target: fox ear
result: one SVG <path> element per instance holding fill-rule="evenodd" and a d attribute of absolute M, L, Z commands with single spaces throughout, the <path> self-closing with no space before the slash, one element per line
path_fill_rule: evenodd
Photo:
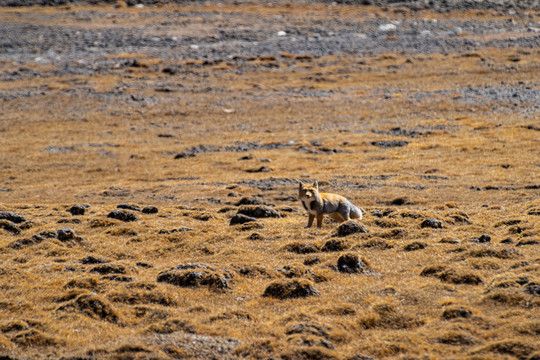
<path fill-rule="evenodd" d="M 318 181 L 315 181 L 313 185 L 318 191 Z"/>

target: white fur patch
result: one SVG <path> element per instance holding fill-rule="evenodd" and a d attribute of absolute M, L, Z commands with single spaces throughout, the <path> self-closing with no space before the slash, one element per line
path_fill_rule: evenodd
<path fill-rule="evenodd" d="M 302 199 L 302 202 L 307 210 L 308 213 L 312 215 L 317 215 L 317 213 L 316 211 L 311 209 L 311 202 L 315 200 L 313 200 L 308 202 L 305 201 L 307 200 Z"/>

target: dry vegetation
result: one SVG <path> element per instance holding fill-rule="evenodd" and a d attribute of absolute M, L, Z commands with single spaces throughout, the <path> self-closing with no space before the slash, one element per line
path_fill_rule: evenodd
<path fill-rule="evenodd" d="M 13 358 L 199 358 L 368 359 L 373 358 L 536 359 L 540 358 L 540 127 L 538 102 L 498 100 L 466 89 L 495 89 L 499 86 L 539 91 L 539 49 L 477 47 L 474 51 L 404 55 L 398 51 L 370 56 L 290 54 L 278 52 L 262 57 L 205 61 L 201 59 L 176 60 L 147 53 L 108 54 L 108 58 L 128 65 L 92 74 L 55 74 L 55 65 L 29 61 L 23 65 L 43 76 L 0 81 L 3 99 L 0 118 L 0 354 Z M 366 211 L 360 232 L 338 237 L 338 224 L 326 220 L 323 229 L 304 229 L 308 218 L 298 201 L 296 179 L 320 181 L 322 191 L 341 193 Z M 305 4 L 301 6 L 195 7 L 203 19 L 206 12 L 258 12 L 267 17 L 283 14 L 319 19 L 327 17 L 440 18 L 441 13 L 384 11 L 374 7 L 333 7 Z M 131 26 L 102 14 L 153 13 L 153 21 L 166 12 L 194 10 L 170 5 L 160 8 L 115 8 L 111 6 L 16 9 L 0 9 L 0 22 L 14 22 L 30 14 L 46 24 L 51 14 L 95 10 L 103 23 L 84 23 L 82 27 Z M 501 18 L 495 12 L 444 14 L 458 19 Z M 236 213 L 259 216 L 255 221 L 229 225 Z M 22 65 L 0 60 L 0 72 L 10 73 Z M 538 13 L 529 13 L 538 22 Z"/>

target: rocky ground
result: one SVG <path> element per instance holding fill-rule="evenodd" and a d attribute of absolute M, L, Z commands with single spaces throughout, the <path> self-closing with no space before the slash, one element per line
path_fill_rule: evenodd
<path fill-rule="evenodd" d="M 303 3 L 210 2 L 60 3 L 55 6 L 23 6 L 36 3 L 3 1 L 0 10 L 0 234 L 0 355 L 8 359 L 53 358 L 377 359 L 381 358 L 538 359 L 540 355 L 540 198 L 540 10 L 536 2 L 448 1 L 432 4 L 422 1 L 307 2 Z M 297 199 L 298 181 L 319 181 L 321 190 L 340 193 L 365 210 L 364 219 L 339 225 L 326 219 L 323 229 L 304 229 L 308 217 Z"/>

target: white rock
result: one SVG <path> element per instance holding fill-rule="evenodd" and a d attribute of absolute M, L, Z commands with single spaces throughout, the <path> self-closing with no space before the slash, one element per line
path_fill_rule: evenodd
<path fill-rule="evenodd" d="M 189 46 L 192 50 L 198 50 L 199 48 L 199 46 L 195 44 L 193 44 Z"/>
<path fill-rule="evenodd" d="M 277 36 L 282 37 L 287 35 L 288 34 L 284 31 L 278 31 L 277 34 Z"/>
<path fill-rule="evenodd" d="M 140 9 L 144 8 L 144 4 L 136 4 L 135 7 L 136 8 Z"/>
<path fill-rule="evenodd" d="M 379 30 L 384 31 L 393 31 L 397 29 L 397 26 L 393 24 L 386 24 L 382 25 L 379 25 Z"/>

